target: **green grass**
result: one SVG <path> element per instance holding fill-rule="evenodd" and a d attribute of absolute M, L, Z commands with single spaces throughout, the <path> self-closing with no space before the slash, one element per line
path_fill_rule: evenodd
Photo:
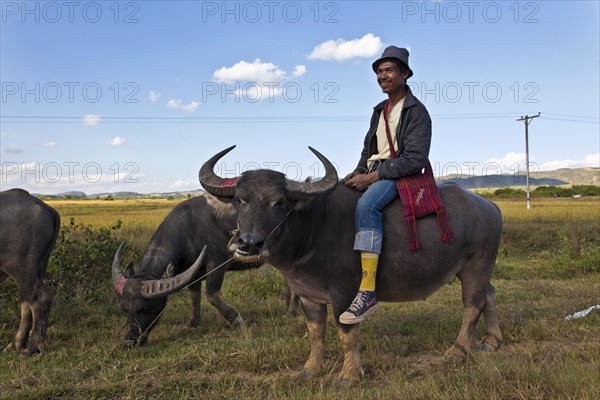
<path fill-rule="evenodd" d="M 596 310 L 584 318 L 568 321 L 563 318 L 600 302 L 600 276 L 598 256 L 600 229 L 593 204 L 576 203 L 586 210 L 571 210 L 578 218 L 576 224 L 554 208 L 579 207 L 557 202 L 549 204 L 547 213 L 527 214 L 511 201 L 500 202 L 505 223 L 501 254 L 494 279 L 499 316 L 505 342 L 497 353 L 476 352 L 466 362 L 458 364 L 443 362 L 442 355 L 457 336 L 461 321 L 461 296 L 459 282 L 453 281 L 424 302 L 384 304 L 361 328 L 361 350 L 365 379 L 352 388 L 339 384 L 335 378 L 343 362 L 339 340 L 330 315 L 327 334 L 328 357 L 322 375 L 307 380 L 299 375 L 310 349 L 303 317 L 285 317 L 285 283 L 278 271 L 268 265 L 257 270 L 227 273 L 222 296 L 244 316 L 246 324 L 234 330 L 205 299 L 202 306 L 203 321 L 199 328 L 188 328 L 189 296 L 184 292 L 171 296 L 164 316 L 143 349 L 126 349 L 122 344 L 124 318 L 109 284 L 94 295 L 95 301 L 66 297 L 57 292 L 50 318 L 45 352 L 30 359 L 15 353 L 0 353 L 0 399 L 68 398 L 73 399 L 488 399 L 593 399 L 600 398 L 600 312 Z M 0 345 L 7 345 L 18 326 L 18 301 L 13 281 L 7 279 L 0 287 L 3 293 L 14 293 L 14 297 L 0 296 Z M 149 237 L 156 226 L 146 226 L 149 215 L 167 214 L 168 207 L 139 213 L 113 234 L 127 236 L 128 222 Z M 121 215 L 116 209 L 103 209 L 105 226 L 113 224 Z M 81 208 L 76 220 L 98 226 L 95 215 Z M 484 334 L 481 322 L 476 330 L 476 338 Z M 61 216 L 74 212 L 64 207 Z"/>

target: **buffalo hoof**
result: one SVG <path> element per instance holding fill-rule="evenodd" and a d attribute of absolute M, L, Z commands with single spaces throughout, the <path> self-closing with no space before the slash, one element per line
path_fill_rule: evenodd
<path fill-rule="evenodd" d="M 39 354 L 43 352 L 43 349 L 35 347 L 36 348 L 28 348 L 23 350 L 22 354 L 29 357 Z"/>
<path fill-rule="evenodd" d="M 300 374 L 301 378 L 307 379 L 312 378 L 318 375 L 319 373 L 318 371 L 314 371 L 307 368 L 303 368 Z"/>
<path fill-rule="evenodd" d="M 478 350 L 483 351 L 490 351 L 490 352 L 499 350 L 500 344 L 496 339 L 492 338 L 484 337 L 478 344 L 477 346 Z"/>
<path fill-rule="evenodd" d="M 9 352 L 18 350 L 26 348 L 25 347 L 25 346 L 21 344 L 16 344 L 14 341 L 12 342 L 4 348 L 3 352 Z"/>
<path fill-rule="evenodd" d="M 469 349 L 462 346 L 457 346 L 455 343 L 451 348 L 446 351 L 444 357 L 445 361 L 450 362 L 461 362 L 465 361 L 468 357 L 470 353 Z"/>
<path fill-rule="evenodd" d="M 244 324 L 244 321 L 240 315 L 237 315 L 230 323 L 234 328 L 238 327 Z"/>
<path fill-rule="evenodd" d="M 342 371 L 338 374 L 337 379 L 337 385 L 350 386 L 357 384 L 364 378 L 364 373 L 363 368 L 359 367 L 357 368 L 351 368 L 346 369 L 342 368 Z"/>
<path fill-rule="evenodd" d="M 339 388 L 340 389 L 345 389 L 352 388 L 359 385 L 361 380 L 359 379 L 342 379 L 338 377 L 335 382 L 335 386 Z"/>

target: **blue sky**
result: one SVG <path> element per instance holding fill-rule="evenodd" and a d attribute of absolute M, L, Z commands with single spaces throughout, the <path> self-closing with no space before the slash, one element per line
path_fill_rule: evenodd
<path fill-rule="evenodd" d="M 409 48 L 413 76 L 409 81 L 415 95 L 426 105 L 433 119 L 433 139 L 430 157 L 437 175 L 513 173 L 525 170 L 524 124 L 516 118 L 541 113 L 529 126 L 531 172 L 567 167 L 600 166 L 600 84 L 599 1 L 256 1 L 110 1 L 87 2 L 1 1 L 1 189 L 20 187 L 36 193 L 131 191 L 146 193 L 198 189 L 197 171 L 205 160 L 228 145 L 238 145 L 218 166 L 220 174 L 230 177 L 252 168 L 273 168 L 296 180 L 323 173 L 308 145 L 328 156 L 342 176 L 351 171 L 358 160 L 373 105 L 384 99 L 370 66 L 388 44 Z"/>

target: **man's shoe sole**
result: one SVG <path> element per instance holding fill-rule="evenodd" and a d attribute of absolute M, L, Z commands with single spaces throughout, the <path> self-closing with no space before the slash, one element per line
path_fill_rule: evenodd
<path fill-rule="evenodd" d="M 347 325 L 357 324 L 363 321 L 381 305 L 377 302 L 376 304 L 366 311 L 363 315 L 356 317 L 350 314 L 352 316 L 345 316 L 342 314 L 339 318 L 339 322 L 343 324 L 349 324 Z"/>

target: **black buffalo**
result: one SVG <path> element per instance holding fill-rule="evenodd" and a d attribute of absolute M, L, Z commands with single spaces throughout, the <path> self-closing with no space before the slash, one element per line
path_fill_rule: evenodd
<path fill-rule="evenodd" d="M 338 317 L 348 307 L 356 293 L 361 277 L 360 256 L 352 250 L 355 232 L 354 219 L 356 205 L 361 193 L 338 182 L 336 170 L 324 156 L 312 149 L 324 165 L 326 173 L 322 179 L 311 183 L 288 180 L 282 173 L 270 170 L 247 171 L 237 180 L 223 180 L 212 171 L 216 162 L 234 147 L 214 155 L 200 170 L 200 182 L 205 189 L 214 195 L 233 199 L 238 213 L 238 233 L 230 248 L 238 260 L 263 261 L 273 265 L 284 274 L 293 290 L 301 297 L 311 343 L 310 355 L 304 366 L 304 374 L 312 375 L 320 371 L 324 362 L 327 304 L 331 304 L 345 355 L 340 379 L 358 380 L 362 374 L 359 350 L 359 325 L 345 325 L 338 322 Z M 410 253 L 401 201 L 394 201 L 384 209 L 384 242 L 377 275 L 377 298 L 385 302 L 424 300 L 456 275 L 462 284 L 463 322 L 457 339 L 447 352 L 447 356 L 463 358 L 469 353 L 474 329 L 481 314 L 485 317 L 486 331 L 480 343 L 481 349 L 496 350 L 502 341 L 497 317 L 493 287 L 490 282 L 500 241 L 502 222 L 501 213 L 493 203 L 454 184 L 439 184 L 441 196 L 448 210 L 454 233 L 454 243 L 443 243 L 435 215 L 418 219 L 418 230 L 422 245 L 422 251 Z"/>
<path fill-rule="evenodd" d="M 194 261 L 204 246 L 206 246 L 206 261 L 198 273 L 198 277 L 206 276 L 206 291 L 209 302 L 216 307 L 226 320 L 234 326 L 239 325 L 242 321 L 239 313 L 222 299 L 220 294 L 225 272 L 229 270 L 239 270 L 259 267 L 261 263 L 246 263 L 235 261 L 224 263 L 232 257 L 227 248 L 236 224 L 236 216 L 234 207 L 207 194 L 187 200 L 178 205 L 167 215 L 154 234 L 148 245 L 137 274 L 130 265 L 121 273 L 120 250 L 115 256 L 112 268 L 112 281 L 117 293 L 122 295 L 121 308 L 127 316 L 128 329 L 125 335 L 125 344 L 129 346 L 144 345 L 150 332 L 155 326 L 166 305 L 168 295 L 185 286 L 190 282 L 185 279 L 180 279 L 180 285 L 166 290 L 159 289 L 161 280 L 181 275 Z M 192 308 L 191 326 L 197 326 L 201 318 L 201 279 L 189 286 Z"/>
<path fill-rule="evenodd" d="M 60 215 L 51 207 L 20 188 L 0 192 L 0 283 L 10 275 L 15 281 L 20 292 L 21 308 L 21 321 L 13 341 L 6 347 L 4 351 L 25 349 L 26 354 L 30 355 L 43 351 L 47 324 L 52 301 L 52 296 L 43 282 L 43 276 L 46 270 L 52 249 L 56 241 L 60 227 Z"/>

